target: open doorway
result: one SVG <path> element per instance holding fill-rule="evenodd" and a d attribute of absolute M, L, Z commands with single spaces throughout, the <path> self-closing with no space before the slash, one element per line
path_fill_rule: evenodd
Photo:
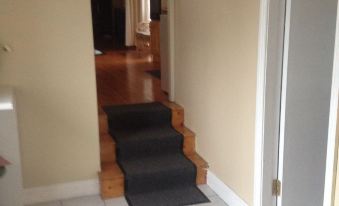
<path fill-rule="evenodd" d="M 112 12 L 109 8 L 115 7 L 114 0 L 110 2 L 93 4 L 93 23 L 96 49 L 101 51 L 96 54 L 96 69 L 100 142 L 100 162 L 101 170 L 99 174 L 100 191 L 101 197 L 105 199 L 125 197 L 125 203 L 129 205 L 146 205 L 155 206 L 163 204 L 174 205 L 191 205 L 210 202 L 197 185 L 207 184 L 207 162 L 195 152 L 195 134 L 184 126 L 184 108 L 172 102 L 168 102 L 169 76 L 169 63 L 173 62 L 170 57 L 170 47 L 169 38 L 174 36 L 173 31 L 170 27 L 170 18 L 167 18 L 167 8 L 166 1 L 156 0 L 125 0 L 123 4 L 125 13 L 123 20 L 119 22 L 112 20 Z M 121 32 L 114 31 L 115 25 L 108 25 L 116 23 L 121 24 L 125 22 L 123 46 L 121 43 Z M 101 5 L 105 9 L 97 9 L 96 5 Z M 172 1 L 171 8 L 175 8 Z"/>
<path fill-rule="evenodd" d="M 167 2 L 159 0 L 92 0 L 92 6 L 93 28 L 95 51 L 96 68 L 98 103 L 99 107 L 107 105 L 126 104 L 141 103 L 168 100 L 167 89 L 162 85 L 168 72 L 161 72 L 162 67 L 167 69 L 168 60 L 167 43 L 168 32 L 167 15 Z M 161 52 L 162 48 L 164 52 Z"/>
<path fill-rule="evenodd" d="M 92 8 L 93 30 L 95 47 L 97 52 L 97 55 L 101 54 L 102 50 L 106 50 L 111 49 L 120 48 L 124 46 L 125 38 L 125 20 L 126 22 L 125 13 L 125 5 L 124 0 L 92 0 L 91 2 Z"/>

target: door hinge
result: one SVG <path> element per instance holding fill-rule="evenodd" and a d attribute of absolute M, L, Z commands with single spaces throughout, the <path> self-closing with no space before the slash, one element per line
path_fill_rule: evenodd
<path fill-rule="evenodd" d="M 281 195 L 281 184 L 280 180 L 276 179 L 274 181 L 273 179 L 272 192 L 273 196 L 277 196 L 277 197 Z"/>

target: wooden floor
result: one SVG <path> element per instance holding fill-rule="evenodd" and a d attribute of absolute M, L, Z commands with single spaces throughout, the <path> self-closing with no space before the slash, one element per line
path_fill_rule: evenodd
<path fill-rule="evenodd" d="M 96 70 L 98 102 L 98 106 L 103 106 L 121 104 L 141 103 L 157 101 L 164 101 L 168 99 L 166 94 L 160 89 L 160 79 L 157 79 L 144 71 L 159 69 L 159 66 L 153 64 L 149 55 L 139 56 L 135 50 L 119 49 L 121 50 L 106 50 L 102 56 L 96 56 Z"/>

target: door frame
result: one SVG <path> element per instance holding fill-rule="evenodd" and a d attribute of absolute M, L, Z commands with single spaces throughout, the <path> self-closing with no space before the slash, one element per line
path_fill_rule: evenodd
<path fill-rule="evenodd" d="M 334 189 L 336 177 L 337 156 L 338 149 L 337 147 L 338 143 L 337 132 L 338 110 L 339 88 L 339 13 L 338 15 L 339 7 L 339 2 L 337 8 L 337 18 L 336 27 L 334 55 L 332 84 L 331 93 L 330 114 L 329 121 L 328 138 L 327 149 L 326 166 L 325 181 L 324 198 L 324 202 L 323 206 L 333 206 L 333 201 L 335 193 L 335 187 Z"/>
<path fill-rule="evenodd" d="M 175 0 L 171 0 L 167 2 L 168 14 L 168 23 L 169 39 L 168 37 L 169 43 L 169 89 L 168 93 L 169 99 L 170 101 L 174 101 L 175 97 Z"/>
<path fill-rule="evenodd" d="M 286 0 L 260 0 L 260 7 L 259 37 L 258 54 L 257 77 L 256 112 L 255 137 L 254 184 L 254 191 L 253 206 L 271 206 L 277 204 L 277 198 L 272 195 L 272 181 L 278 177 L 278 150 L 280 129 L 280 121 L 281 87 L 287 85 L 282 85 L 283 61 L 285 34 L 285 16 Z"/>
<path fill-rule="evenodd" d="M 256 107 L 255 153 L 254 178 L 254 206 L 271 206 L 268 200 L 271 196 L 272 186 L 271 182 L 278 168 L 277 162 L 268 159 L 270 157 L 278 154 L 278 148 L 273 145 L 274 141 L 278 140 L 276 136 L 272 136 L 274 130 L 270 129 L 269 120 L 277 118 L 277 114 L 272 112 L 272 105 L 277 99 L 276 94 L 269 92 L 273 83 L 269 80 L 276 78 L 284 72 L 282 61 L 280 67 L 274 66 L 274 56 L 272 61 L 272 55 L 276 55 L 283 50 L 286 59 L 288 49 L 284 49 L 284 45 L 280 46 L 271 41 L 272 37 L 274 40 L 277 30 L 277 17 L 275 14 L 284 9 L 282 4 L 278 5 L 275 3 L 280 0 L 260 0 L 259 44 L 258 49 L 257 82 Z M 337 146 L 339 141 L 337 137 L 337 133 L 339 88 L 339 15 L 337 15 L 337 23 L 335 42 L 335 47 L 331 95 L 330 112 L 328 134 L 325 181 L 324 200 L 323 206 L 333 206 L 334 189 L 337 161 Z M 282 18 L 286 18 L 285 29 L 288 34 L 289 25 L 289 12 L 291 8 L 290 0 L 283 0 L 287 12 Z M 288 35 L 284 36 L 284 42 L 288 41 Z M 284 94 L 282 94 L 282 104 L 284 104 Z M 287 85 L 281 85 L 282 89 Z M 339 12 L 339 2 L 337 10 Z"/>

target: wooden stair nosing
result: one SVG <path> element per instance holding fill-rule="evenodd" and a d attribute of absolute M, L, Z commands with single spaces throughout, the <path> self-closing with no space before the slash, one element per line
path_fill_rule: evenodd
<path fill-rule="evenodd" d="M 184 124 L 184 108 L 177 104 L 173 102 L 165 101 L 166 102 L 162 102 L 162 104 L 171 109 L 172 113 L 172 125 L 175 127 L 183 126 Z"/>
<path fill-rule="evenodd" d="M 109 143 L 100 143 L 100 155 L 101 163 L 108 162 L 116 161 L 116 149 L 115 144 Z"/>
<path fill-rule="evenodd" d="M 99 104 L 98 106 L 98 115 L 100 116 L 101 115 L 105 115 L 105 113 L 101 106 Z"/>
<path fill-rule="evenodd" d="M 195 133 L 190 130 L 184 126 L 182 127 L 174 127 L 178 132 L 182 134 L 184 138 L 183 149 L 184 153 L 187 154 L 191 154 L 195 153 Z"/>
<path fill-rule="evenodd" d="M 108 124 L 108 119 L 106 114 L 101 114 L 103 115 L 99 115 L 99 130 L 100 134 L 108 134 L 109 129 Z"/>

